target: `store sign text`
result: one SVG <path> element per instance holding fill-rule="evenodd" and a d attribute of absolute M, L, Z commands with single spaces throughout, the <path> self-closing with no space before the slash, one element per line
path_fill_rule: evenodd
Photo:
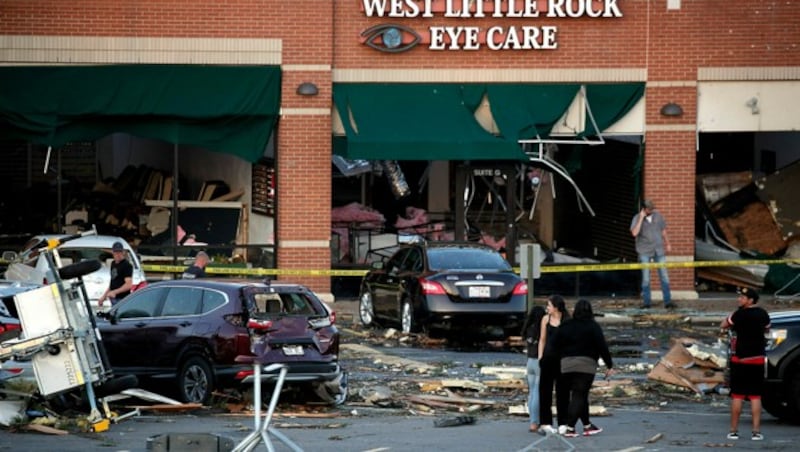
<path fill-rule="evenodd" d="M 463 19 L 510 18 L 521 19 L 604 18 L 619 18 L 623 16 L 616 0 L 361 0 L 363 11 L 366 17 L 403 19 L 408 18 L 420 18 L 429 19 L 437 17 Z M 558 26 L 550 24 L 538 24 L 507 26 L 496 25 L 488 27 L 465 25 L 430 26 L 426 31 L 417 32 L 403 25 L 387 24 L 383 27 L 372 27 L 370 31 L 380 28 L 393 29 L 390 34 L 379 34 L 365 38 L 364 42 L 371 47 L 390 52 L 404 51 L 419 43 L 427 44 L 430 50 L 477 50 L 484 46 L 491 50 L 553 50 L 557 48 Z M 403 36 L 404 31 L 414 35 L 413 46 L 409 37 Z"/>

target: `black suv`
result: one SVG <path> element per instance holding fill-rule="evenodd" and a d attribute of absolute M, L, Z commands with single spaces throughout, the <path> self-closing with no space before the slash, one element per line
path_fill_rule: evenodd
<path fill-rule="evenodd" d="M 763 407 L 767 412 L 780 419 L 797 423 L 800 422 L 800 311 L 785 311 L 771 313 L 771 325 L 767 350 L 767 383 L 762 398 Z"/>

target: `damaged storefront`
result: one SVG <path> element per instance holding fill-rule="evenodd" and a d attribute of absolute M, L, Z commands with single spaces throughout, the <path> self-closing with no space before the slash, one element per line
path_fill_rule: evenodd
<path fill-rule="evenodd" d="M 640 157 L 644 83 L 599 84 L 475 83 L 360 84 L 344 83 L 334 85 L 334 130 L 339 132 L 334 144 L 334 204 L 334 235 L 340 240 L 332 262 L 362 264 L 382 258 L 383 248 L 390 248 L 408 236 L 420 235 L 429 240 L 469 240 L 482 242 L 504 251 L 517 249 L 518 242 L 541 243 L 554 259 L 569 259 L 569 252 L 593 259 L 631 257 L 631 246 L 617 242 L 618 250 L 592 238 L 590 228 L 557 228 L 554 212 L 558 208 L 584 225 L 603 225 L 613 230 L 607 215 L 599 214 L 592 205 L 606 201 L 585 190 L 601 178 L 581 172 L 582 162 L 591 154 L 618 162 L 620 158 L 608 156 L 627 146 L 629 174 Z M 627 184 L 617 185 L 609 196 L 622 206 L 635 204 L 636 187 L 632 176 Z M 510 261 L 519 262 L 515 253 L 506 253 Z M 618 227 L 613 235 L 621 236 L 626 232 Z M 375 114 L 383 105 L 391 107 Z"/>
<path fill-rule="evenodd" d="M 785 76 L 784 70 L 776 68 L 772 70 L 750 71 L 775 80 L 759 82 L 731 81 L 731 70 L 703 71 L 704 80 L 698 84 L 698 129 L 696 254 L 699 261 L 753 260 L 752 265 L 709 267 L 698 268 L 697 275 L 699 283 L 705 287 L 744 286 L 759 289 L 780 299 L 794 299 L 800 292 L 800 266 L 781 259 L 797 259 L 800 255 L 800 245 L 797 241 L 800 215 L 792 194 L 797 192 L 800 181 L 800 134 L 796 133 L 796 116 L 783 113 L 792 110 L 800 99 L 800 84 L 779 80 Z"/>
<path fill-rule="evenodd" d="M 32 66 L 0 68 L 1 85 L 26 89 L 5 93 L 0 124 L 8 181 L 20 181 L 3 201 L 5 233 L 76 233 L 95 225 L 101 233 L 123 237 L 137 247 L 139 253 L 163 261 L 194 255 L 192 249 L 202 246 L 212 254 L 227 258 L 237 254 L 243 259 L 259 260 L 260 251 L 274 243 L 270 212 L 256 205 L 249 185 L 252 170 L 275 152 L 272 137 L 277 121 L 280 102 L 281 71 L 278 66 L 96 65 L 88 66 Z M 262 246 L 247 250 L 248 241 Z"/>

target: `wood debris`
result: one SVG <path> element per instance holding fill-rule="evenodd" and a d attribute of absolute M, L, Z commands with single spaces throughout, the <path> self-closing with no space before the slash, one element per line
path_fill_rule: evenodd
<path fill-rule="evenodd" d="M 204 407 L 201 403 L 185 403 L 177 405 L 167 404 L 139 405 L 125 407 L 132 409 L 138 409 L 142 411 L 171 412 L 177 412 L 201 409 Z"/>
<path fill-rule="evenodd" d="M 718 356 L 711 357 L 708 352 L 698 354 L 704 359 L 696 358 L 687 348 L 687 344 L 690 348 L 694 343 L 691 339 L 682 339 L 677 341 L 668 353 L 664 356 L 647 376 L 649 379 L 688 388 L 697 393 L 701 394 L 724 383 L 724 368 L 719 366 L 718 363 L 726 363 L 725 359 Z"/>
<path fill-rule="evenodd" d="M 480 373 L 483 375 L 492 375 L 499 379 L 527 379 L 527 370 L 525 367 L 517 366 L 513 367 L 497 366 L 485 366 L 480 369 Z"/>
<path fill-rule="evenodd" d="M 504 380 L 490 380 L 483 383 L 487 388 L 499 389 L 518 390 L 527 390 L 527 381 L 523 379 L 506 379 Z"/>
<path fill-rule="evenodd" d="M 440 390 L 444 388 L 454 388 L 478 391 L 482 391 L 486 389 L 487 385 L 483 383 L 471 380 L 461 379 L 444 379 L 446 380 L 435 381 L 419 382 L 420 388 L 423 392 L 432 392 Z"/>
<path fill-rule="evenodd" d="M 32 423 L 24 426 L 25 430 L 33 431 L 46 434 L 55 435 L 67 435 L 70 433 L 65 430 L 59 429 L 45 425 Z"/>

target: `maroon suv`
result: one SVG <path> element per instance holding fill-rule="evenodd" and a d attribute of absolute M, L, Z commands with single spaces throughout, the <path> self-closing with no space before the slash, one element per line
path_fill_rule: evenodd
<path fill-rule="evenodd" d="M 254 373 L 244 357 L 258 354 L 257 359 L 264 363 L 286 363 L 289 367 L 287 382 L 307 382 L 324 401 L 334 404 L 343 403 L 347 394 L 346 375 L 338 364 L 339 332 L 334 324 L 335 314 L 308 288 L 295 284 L 244 281 L 199 279 L 163 281 L 155 283 L 128 296 L 99 319 L 98 325 L 111 366 L 116 375 L 133 374 L 147 386 L 164 380 L 177 390 L 179 399 L 186 402 L 207 402 L 214 389 L 237 386 Z"/>

